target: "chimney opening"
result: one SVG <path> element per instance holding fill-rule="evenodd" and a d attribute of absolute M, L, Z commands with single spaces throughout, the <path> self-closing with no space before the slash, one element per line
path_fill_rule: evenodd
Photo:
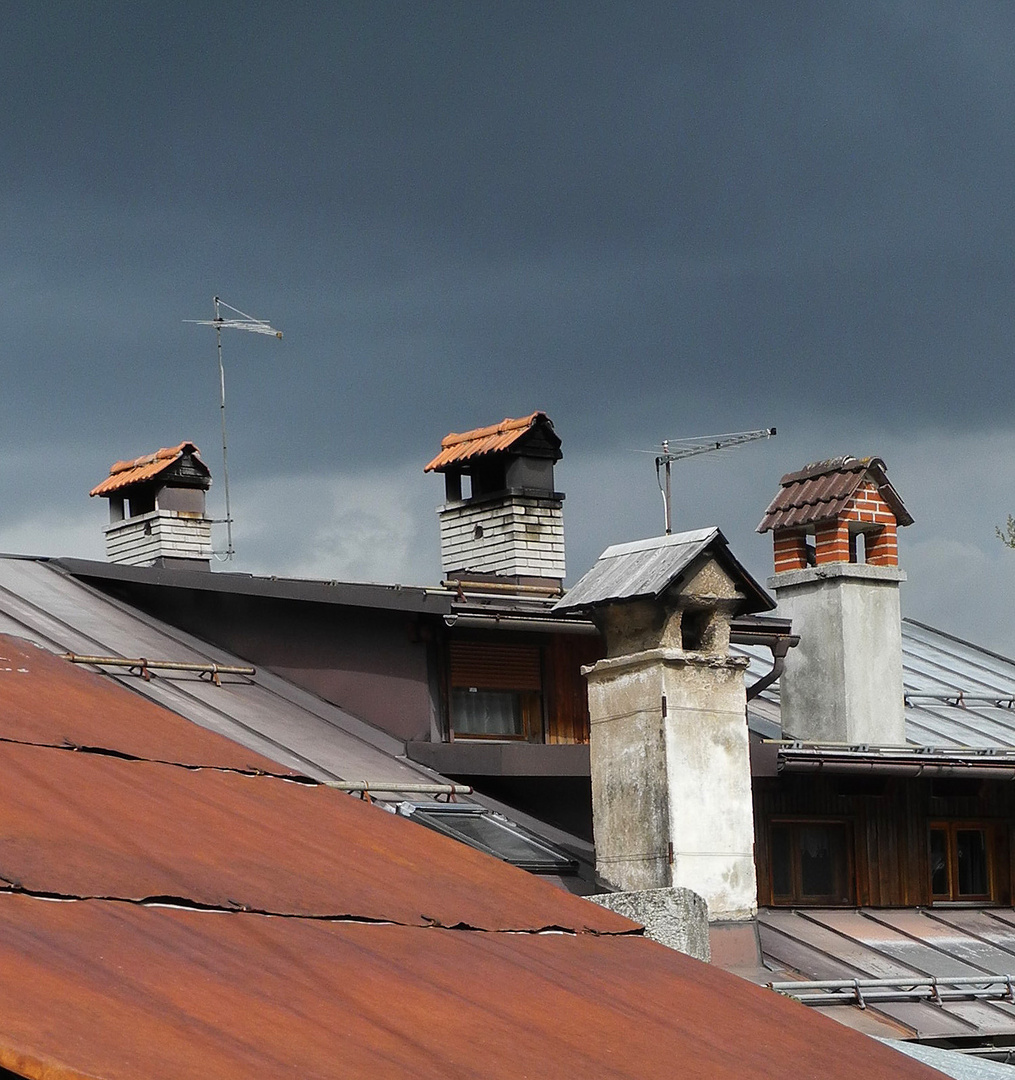
<path fill-rule="evenodd" d="M 708 632 L 713 613 L 708 610 L 692 611 L 686 610 L 681 613 L 681 646 L 684 651 L 693 652 L 704 651 L 707 644 Z"/>
<path fill-rule="evenodd" d="M 482 525 L 478 524 L 474 526 L 473 534 L 475 539 L 479 539 L 483 538 L 484 534 L 484 529 Z"/>
<path fill-rule="evenodd" d="M 860 531 L 851 531 L 849 535 L 849 563 L 860 564 L 865 563 L 865 534 Z"/>

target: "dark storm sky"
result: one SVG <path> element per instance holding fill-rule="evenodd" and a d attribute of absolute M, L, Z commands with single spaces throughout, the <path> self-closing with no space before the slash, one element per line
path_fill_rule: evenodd
<path fill-rule="evenodd" d="M 1007 3 L 481 3 L 406 3 L 0 5 L 5 105 L 0 111 L 0 227 L 4 239 L 0 299 L 0 548 L 100 556 L 103 509 L 85 496 L 114 460 L 192 438 L 220 473 L 214 335 L 181 320 L 210 317 L 213 294 L 284 329 L 284 341 L 236 333 L 225 339 L 239 570 L 423 582 L 437 579 L 437 481 L 419 472 L 446 433 L 545 408 L 561 433 L 570 576 L 573 581 L 608 543 L 661 531 L 651 458 L 630 452 L 669 438 L 778 425 L 777 439 L 677 468 L 677 528 L 719 524 L 759 577 L 770 570 L 769 541 L 752 532 L 782 473 L 836 453 L 881 453 L 917 522 L 901 539 L 907 612 L 990 645 L 1015 651 L 1010 612 L 1015 559 L 993 535 L 1015 503 L 1012 336 L 1015 149 L 1015 7 Z"/>

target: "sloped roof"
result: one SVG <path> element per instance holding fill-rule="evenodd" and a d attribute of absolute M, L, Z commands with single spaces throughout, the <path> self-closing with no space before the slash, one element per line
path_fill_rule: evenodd
<path fill-rule="evenodd" d="M 515 419 L 506 418 L 497 424 L 474 429 L 463 433 L 450 433 L 442 439 L 440 453 L 424 467 L 424 472 L 442 470 L 451 465 L 469 461 L 487 454 L 499 452 L 515 447 L 538 428 L 559 448 L 560 440 L 553 431 L 553 424 L 545 412 L 535 411 L 527 416 Z"/>
<path fill-rule="evenodd" d="M 730 552 L 727 541 L 719 529 L 714 527 L 611 546 L 606 549 L 591 569 L 553 607 L 555 614 L 586 610 L 598 604 L 660 597 L 702 553 L 710 552 L 731 575 L 746 597 L 737 615 L 773 609 L 775 602 Z"/>
<path fill-rule="evenodd" d="M 906 736 L 908 745 L 958 751 L 964 749 L 1007 751 L 1015 750 L 1015 660 L 986 649 L 912 619 L 904 618 L 901 625 Z M 779 738 L 780 708 L 779 682 L 774 683 L 749 703 L 750 726 L 763 736 Z M 750 657 L 747 679 L 750 684 L 771 669 L 771 653 L 760 646 L 733 646 L 731 650 Z"/>
<path fill-rule="evenodd" d="M 846 456 L 810 464 L 801 470 L 782 476 L 780 490 L 770 504 L 756 531 L 762 533 L 777 528 L 802 527 L 836 518 L 846 507 L 863 484 L 869 482 L 874 484 L 902 527 L 914 521 L 888 478 L 884 461 L 877 457 L 858 458 Z"/>
<path fill-rule="evenodd" d="M 90 491 L 90 496 L 105 496 L 132 485 L 149 481 L 166 471 L 185 455 L 189 455 L 197 469 L 205 475 L 210 477 L 210 471 L 200 457 L 198 447 L 192 442 L 186 441 L 174 447 L 160 449 L 155 452 L 130 460 L 118 461 L 110 467 L 109 476 Z"/>
<path fill-rule="evenodd" d="M 423 1078 L 606 1075 L 619 1079 L 670 1077 L 677 1059 L 683 1076 L 723 1080 L 819 1073 L 827 1077 L 930 1077 L 930 1073 L 871 1040 L 801 1011 L 791 1002 L 642 938 L 628 920 L 392 814 L 316 784 L 232 770 L 225 741 L 181 722 L 95 674 L 74 670 L 21 640 L 0 636 L 0 703 L 15 693 L 19 715 L 0 741 L 0 976 L 19 992 L 0 995 L 0 1066 L 39 1080 L 206 1077 L 411 1075 Z M 63 743 L 66 718 L 52 703 L 64 679 L 73 690 L 74 714 L 103 742 L 89 749 Z M 103 730 L 101 718 L 137 703 L 135 737 L 120 723 Z"/>

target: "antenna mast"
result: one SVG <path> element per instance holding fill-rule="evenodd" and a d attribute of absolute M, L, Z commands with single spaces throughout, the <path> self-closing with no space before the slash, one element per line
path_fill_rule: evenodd
<path fill-rule="evenodd" d="M 666 535 L 671 535 L 671 466 L 673 462 L 694 456 L 727 449 L 764 438 L 770 438 L 778 434 L 775 427 L 752 431 L 674 440 L 664 439 L 661 443 L 661 453 L 655 457 L 656 477 L 662 497 L 664 510 L 664 526 Z"/>
<path fill-rule="evenodd" d="M 225 379 L 222 352 L 221 329 L 226 328 L 239 329 L 281 338 L 283 333 L 275 329 L 265 320 L 256 319 L 225 303 L 216 295 L 213 299 L 215 316 L 213 320 L 183 320 L 188 323 L 213 326 L 216 332 L 217 354 L 220 378 L 220 410 L 222 437 L 223 465 L 227 534 L 227 548 L 224 556 L 226 560 L 231 559 L 235 552 L 232 539 L 232 520 L 230 502 L 225 409 Z M 240 318 L 222 318 L 221 308 L 225 308 Z"/>

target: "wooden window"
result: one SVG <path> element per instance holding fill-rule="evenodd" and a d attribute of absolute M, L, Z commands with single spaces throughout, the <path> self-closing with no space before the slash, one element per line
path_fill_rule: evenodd
<path fill-rule="evenodd" d="M 450 646 L 450 715 L 453 738 L 526 739 L 542 739 L 542 663 L 540 647 L 532 645 L 475 641 L 451 641 Z"/>
<path fill-rule="evenodd" d="M 795 820 L 791 821 L 774 821 L 770 827 L 769 841 L 772 897 L 774 904 L 820 904 L 833 905 L 852 904 L 854 895 L 851 850 L 851 832 L 848 821 Z"/>
<path fill-rule="evenodd" d="M 994 898 L 994 892 L 991 854 L 993 830 L 989 824 L 978 822 L 953 822 L 932 822 L 929 833 L 931 889 L 934 902 L 990 901 Z"/>

